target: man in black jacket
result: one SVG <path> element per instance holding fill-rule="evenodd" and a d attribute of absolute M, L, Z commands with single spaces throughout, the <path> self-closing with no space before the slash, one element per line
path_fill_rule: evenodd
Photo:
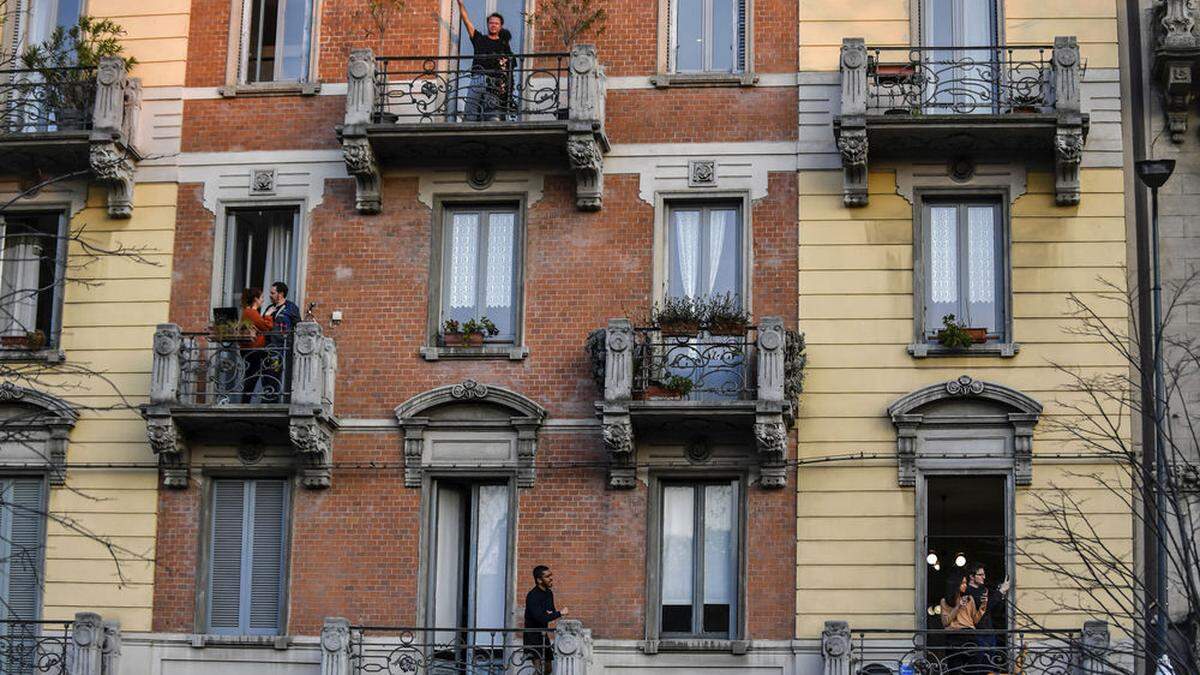
<path fill-rule="evenodd" d="M 538 565 L 532 570 L 536 586 L 527 593 L 524 620 L 525 629 L 524 642 L 528 656 L 533 662 L 536 673 L 552 673 L 553 651 L 548 633 L 549 623 L 569 614 L 569 610 L 566 606 L 561 610 L 555 610 L 553 591 L 553 573 L 546 565 Z"/>

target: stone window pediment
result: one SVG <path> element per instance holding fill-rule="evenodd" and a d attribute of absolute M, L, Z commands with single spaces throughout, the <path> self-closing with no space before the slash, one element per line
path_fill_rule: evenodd
<path fill-rule="evenodd" d="M 0 438 L 0 469 L 7 465 L 18 466 L 25 470 L 43 465 L 52 485 L 62 485 L 65 478 L 66 451 L 69 433 L 78 419 L 78 413 L 61 398 L 6 382 L 0 385 L 0 424 L 4 428 Z"/>
<path fill-rule="evenodd" d="M 544 408 L 525 396 L 503 388 L 468 380 L 462 383 L 433 389 L 413 397 L 395 409 L 395 415 L 404 435 L 405 487 L 420 487 L 426 470 L 452 472 L 515 472 L 518 487 L 532 487 L 535 479 L 534 459 L 536 454 L 538 434 L 546 415 Z"/>
<path fill-rule="evenodd" d="M 887 411 L 897 432 L 898 481 L 901 486 L 915 486 L 918 469 L 954 469 L 962 471 L 996 469 L 1012 471 L 1017 485 L 1028 485 L 1032 478 L 1032 448 L 1033 432 L 1042 411 L 1042 405 L 1027 395 L 1006 386 L 974 379 L 964 374 L 956 379 L 918 389 L 893 403 Z"/>

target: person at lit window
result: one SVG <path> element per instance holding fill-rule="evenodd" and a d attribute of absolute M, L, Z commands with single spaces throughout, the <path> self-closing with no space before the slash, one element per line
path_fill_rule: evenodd
<path fill-rule="evenodd" d="M 471 21 L 462 0 L 457 0 L 460 16 L 471 42 L 474 54 L 466 103 L 466 120 L 471 121 L 494 121 L 502 118 L 511 109 L 513 54 L 510 44 L 512 37 L 510 32 L 504 28 L 504 17 L 496 11 L 486 18 L 487 33 L 480 33 Z"/>

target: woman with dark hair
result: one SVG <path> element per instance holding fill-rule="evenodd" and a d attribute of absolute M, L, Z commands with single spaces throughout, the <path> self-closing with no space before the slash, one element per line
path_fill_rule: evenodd
<path fill-rule="evenodd" d="M 273 329 L 274 323 L 272 319 L 261 314 L 261 308 L 263 301 L 263 290 L 256 287 L 242 290 L 242 322 L 254 328 L 254 337 L 240 344 L 245 370 L 242 382 L 243 403 L 250 403 L 255 389 L 262 378 L 263 365 L 266 354 L 266 334 Z"/>
<path fill-rule="evenodd" d="M 940 603 L 942 626 L 949 631 L 946 637 L 947 649 L 943 675 L 956 675 L 962 673 L 974 672 L 972 654 L 972 649 L 975 645 L 975 626 L 986 612 L 986 603 L 981 607 L 977 606 L 973 597 L 968 591 L 969 586 L 967 575 L 952 575 L 948 580 L 945 594 Z"/>

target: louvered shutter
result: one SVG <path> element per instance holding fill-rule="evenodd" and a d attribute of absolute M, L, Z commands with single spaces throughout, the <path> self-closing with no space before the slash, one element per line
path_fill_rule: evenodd
<path fill-rule="evenodd" d="M 214 494 L 212 512 L 212 541 L 210 557 L 210 583 L 208 621 L 210 631 L 214 633 L 239 634 L 242 628 L 241 610 L 245 507 L 247 482 L 240 480 L 216 480 L 214 486 Z"/>
<path fill-rule="evenodd" d="M 737 23 L 735 71 L 740 72 L 745 72 L 750 70 L 750 64 L 746 64 L 747 50 L 747 0 L 738 0 L 737 7 Z"/>
<path fill-rule="evenodd" d="M 6 618 L 25 620 L 36 620 L 39 616 L 39 604 L 42 579 L 44 505 L 43 492 L 44 482 L 40 479 L 27 478 L 11 480 L 11 503 L 5 506 L 11 513 L 9 569 Z"/>
<path fill-rule="evenodd" d="M 261 480 L 252 482 L 253 506 L 253 517 L 251 537 L 249 612 L 249 633 L 254 634 L 277 634 L 281 632 L 281 607 L 283 574 L 284 528 L 287 494 L 285 481 L 275 480 Z"/>

